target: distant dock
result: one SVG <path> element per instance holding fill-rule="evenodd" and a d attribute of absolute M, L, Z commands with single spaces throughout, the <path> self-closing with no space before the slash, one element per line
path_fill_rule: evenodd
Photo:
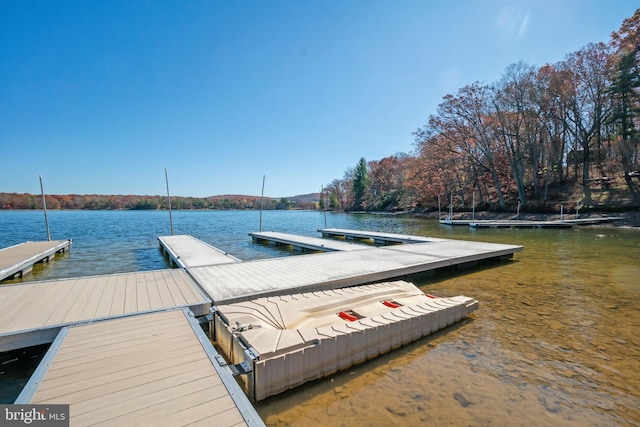
<path fill-rule="evenodd" d="M 440 224 L 454 226 L 468 226 L 474 228 L 571 228 L 577 226 L 583 226 L 603 224 L 620 220 L 622 217 L 603 217 L 601 218 L 568 219 L 541 221 L 543 220 L 454 220 L 450 219 L 440 220 Z"/>
<path fill-rule="evenodd" d="M 368 231 L 353 230 L 345 229 L 327 228 L 318 230 L 322 235 L 324 237 L 341 238 L 347 240 L 354 240 L 371 241 L 377 244 L 397 244 L 420 243 L 444 241 L 446 239 L 409 235 Z"/>
<path fill-rule="evenodd" d="M 365 249 L 368 247 L 357 244 L 311 237 L 275 232 L 253 232 L 249 234 L 255 242 L 259 243 L 266 242 L 281 246 L 291 246 L 294 250 L 305 251 L 331 252 L 334 251 L 349 251 L 354 250 Z"/>
<path fill-rule="evenodd" d="M 64 253 L 70 250 L 71 240 L 56 240 L 51 241 L 27 242 L 8 247 L 0 250 L 0 281 L 15 278 L 21 278 L 32 270 L 34 264 L 44 262 L 52 261 L 57 253 Z"/>

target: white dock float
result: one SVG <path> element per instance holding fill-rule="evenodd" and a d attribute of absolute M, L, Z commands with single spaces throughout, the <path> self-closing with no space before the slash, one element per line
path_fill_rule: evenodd
<path fill-rule="evenodd" d="M 63 327 L 75 324 L 179 307 L 187 307 L 199 316 L 209 314 L 211 301 L 198 287 L 184 270 L 176 269 L 154 271 L 86 277 L 70 279 L 33 282 L 0 286 L 0 351 L 4 351 L 52 342 Z"/>
<path fill-rule="evenodd" d="M 409 282 L 397 281 L 327 291 L 267 297 L 218 307 L 214 317 L 217 342 L 232 363 L 241 363 L 251 368 L 251 372 L 241 377 L 246 391 L 254 400 L 261 400 L 312 380 L 323 377 L 370 359 L 453 324 L 477 309 L 479 303 L 471 298 L 461 296 L 450 298 L 430 298 Z"/>
<path fill-rule="evenodd" d="M 273 243 L 277 245 L 292 246 L 294 250 L 303 250 L 324 252 L 339 251 L 346 251 L 366 249 L 366 246 L 353 243 L 297 235 L 277 232 L 252 232 L 248 235 L 252 237 L 254 242 L 264 242 Z"/>
<path fill-rule="evenodd" d="M 69 426 L 107 425 L 111 426 L 176 425 L 265 426 L 227 367 L 220 364 L 220 357 L 203 332 L 199 324 L 184 309 L 94 323 L 89 325 L 64 327 L 15 403 L 22 404 L 69 404 Z"/>
<path fill-rule="evenodd" d="M 162 236 L 158 237 L 160 245 L 163 250 L 178 267 L 182 268 L 238 262 L 241 260 L 192 236 L 188 235 L 177 235 L 175 236 Z"/>
<path fill-rule="evenodd" d="M 70 248 L 71 244 L 71 240 L 56 240 L 53 241 L 26 242 L 9 247 L 0 249 L 0 281 L 17 277 L 20 278 L 31 271 L 34 264 L 41 262 L 48 262 L 54 259 L 56 254 L 67 252 Z"/>
<path fill-rule="evenodd" d="M 367 240 L 372 241 L 377 244 L 395 244 L 418 243 L 434 242 L 446 240 L 437 238 L 420 236 L 378 232 L 330 228 L 318 229 L 318 232 L 322 233 L 323 237 L 341 238 L 347 240 Z"/>
<path fill-rule="evenodd" d="M 523 251 L 521 246 L 467 241 L 443 240 L 416 244 L 378 247 L 369 247 L 363 250 L 301 255 L 290 257 L 258 260 L 190 268 L 189 273 L 212 299 L 215 305 L 234 303 L 264 296 L 279 295 L 296 292 L 306 292 L 324 290 L 358 285 L 397 278 L 407 275 L 489 259 L 512 257 L 515 252 Z"/>

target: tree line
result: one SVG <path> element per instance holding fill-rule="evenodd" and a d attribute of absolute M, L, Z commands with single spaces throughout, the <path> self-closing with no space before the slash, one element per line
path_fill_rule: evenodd
<path fill-rule="evenodd" d="M 327 185 L 323 198 L 333 209 L 356 210 L 401 210 L 436 207 L 438 195 L 453 195 L 457 204 L 468 206 L 473 197 L 479 206 L 494 210 L 512 209 L 515 204 L 544 209 L 558 197 L 559 188 L 572 185 L 580 187 L 584 205 L 591 203 L 592 192 L 616 186 L 637 196 L 640 177 L 640 8 L 632 16 L 624 20 L 619 30 L 612 33 L 610 41 L 590 44 L 566 56 L 562 61 L 537 68 L 522 62 L 508 66 L 500 80 L 492 84 L 476 83 L 462 87 L 455 93 L 444 96 L 435 113 L 428 117 L 425 124 L 414 132 L 415 150 L 412 154 L 400 153 L 378 160 L 368 162 L 363 158 L 340 179 L 336 179 Z"/>
<path fill-rule="evenodd" d="M 161 196 L 110 195 L 45 195 L 47 209 L 124 210 L 152 210 L 169 208 L 169 198 Z M 319 203 L 285 198 L 262 198 L 254 196 L 231 195 L 227 196 L 215 196 L 203 198 L 171 196 L 171 208 L 178 210 L 205 209 L 263 209 L 267 210 L 280 209 L 317 209 Z M 0 193 L 0 209 L 43 209 L 42 195 L 15 193 Z"/>

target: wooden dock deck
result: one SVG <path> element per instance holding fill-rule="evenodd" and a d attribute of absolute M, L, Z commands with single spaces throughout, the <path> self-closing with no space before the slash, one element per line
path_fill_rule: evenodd
<path fill-rule="evenodd" d="M 348 240 L 367 240 L 372 241 L 377 244 L 396 244 L 417 243 L 434 242 L 446 240 L 438 238 L 409 235 L 356 230 L 330 228 L 317 230 L 321 233 L 323 237 L 341 238 Z"/>
<path fill-rule="evenodd" d="M 17 277 L 20 278 L 31 271 L 34 264 L 41 262 L 47 262 L 53 260 L 56 254 L 67 252 L 70 248 L 71 244 L 71 240 L 56 240 L 54 241 L 49 241 L 27 242 L 0 249 L 0 281 Z"/>
<path fill-rule="evenodd" d="M 211 301 L 198 287 L 183 269 L 166 270 L 86 277 L 62 280 L 34 282 L 0 286 L 0 352 L 40 344 L 52 342 L 60 330 L 65 326 L 102 319 L 126 316 L 134 314 L 168 309 L 178 307 L 188 307 L 198 315 L 204 315 L 209 313 Z"/>
<path fill-rule="evenodd" d="M 523 246 L 452 240 L 441 240 L 415 244 L 378 247 L 370 247 L 362 250 L 303 255 L 292 257 L 259 260 L 190 268 L 189 273 L 213 300 L 215 304 L 225 304 L 253 299 L 258 297 L 298 292 L 306 292 L 352 286 L 396 278 L 422 272 L 495 258 L 511 258 L 515 252 L 522 251 Z"/>
<path fill-rule="evenodd" d="M 20 404 L 70 404 L 70 426 L 105 425 L 188 425 L 243 426 L 265 426 L 226 366 L 197 323 L 185 310 L 175 310 L 64 328 L 60 333 L 16 402 Z"/>
<path fill-rule="evenodd" d="M 264 242 L 273 243 L 277 245 L 291 246 L 294 250 L 307 251 L 329 252 L 336 251 L 346 251 L 366 249 L 367 246 L 339 241 L 283 233 L 275 232 L 252 232 L 248 235 L 252 237 L 254 242 Z"/>
<path fill-rule="evenodd" d="M 162 236 L 158 237 L 160 245 L 163 250 L 170 258 L 174 264 L 181 268 L 228 263 L 241 261 L 239 259 L 192 236 L 188 235 L 177 235 L 175 236 Z"/>

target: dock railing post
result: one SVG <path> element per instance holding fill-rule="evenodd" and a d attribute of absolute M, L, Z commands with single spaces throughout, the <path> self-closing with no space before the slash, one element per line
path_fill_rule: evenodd
<path fill-rule="evenodd" d="M 42 176 L 40 175 L 39 177 L 40 181 L 41 191 L 43 203 L 43 208 L 44 212 L 45 222 L 47 234 L 47 241 L 51 241 L 50 231 L 48 221 L 47 211 L 45 194 L 44 191 L 43 187 Z"/>
<path fill-rule="evenodd" d="M 172 211 L 170 195 L 169 190 L 168 177 L 168 173 L 166 167 L 165 169 L 166 189 L 167 189 L 168 203 L 170 222 L 170 228 L 172 237 L 174 235 L 174 231 L 172 219 Z"/>
<path fill-rule="evenodd" d="M 563 206 L 561 203 L 560 216 L 560 221 L 563 222 Z"/>

